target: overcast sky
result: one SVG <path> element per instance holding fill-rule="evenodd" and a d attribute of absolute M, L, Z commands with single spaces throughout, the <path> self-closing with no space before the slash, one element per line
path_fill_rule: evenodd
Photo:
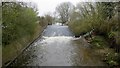
<path fill-rule="evenodd" d="M 50 12 L 54 12 L 57 5 L 58 5 L 63 2 L 70 2 L 75 5 L 80 2 L 88 2 L 99 1 L 97 0 L 21 0 L 24 1 L 33 2 L 37 4 L 38 9 L 39 13 L 40 16 L 45 14 L 46 13 Z M 101 1 L 119 1 L 117 0 L 98 0 Z"/>
<path fill-rule="evenodd" d="M 75 5 L 76 4 L 81 1 L 84 2 L 86 0 L 30 0 L 28 1 L 36 3 L 39 11 L 39 15 L 44 15 L 46 13 L 50 12 L 54 12 L 57 5 L 63 2 L 70 2 Z"/>
<path fill-rule="evenodd" d="M 74 4 L 75 4 L 81 0 L 30 0 L 36 3 L 39 11 L 39 15 L 44 15 L 46 13 L 50 12 L 54 12 L 57 5 L 63 2 L 68 2 L 68 1 Z"/>

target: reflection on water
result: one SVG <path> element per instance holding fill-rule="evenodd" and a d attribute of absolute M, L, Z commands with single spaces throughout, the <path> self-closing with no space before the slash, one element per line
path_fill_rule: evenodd
<path fill-rule="evenodd" d="M 18 67 L 18 65 L 22 66 L 20 65 L 35 66 L 99 66 L 104 65 L 100 60 L 100 59 L 93 55 L 92 50 L 89 46 L 84 40 L 82 37 L 77 39 L 71 36 L 73 34 L 69 34 L 70 32 L 69 30 L 68 34 L 65 34 L 65 36 L 63 36 L 65 32 L 64 31 L 68 30 L 68 27 L 64 27 L 60 26 L 59 28 L 60 30 L 65 29 L 65 30 L 61 32 L 60 36 L 59 37 L 59 32 L 57 33 L 55 29 L 54 32 L 54 37 L 52 33 L 52 30 L 49 34 L 48 32 L 48 28 L 52 29 L 56 27 L 57 26 L 52 27 L 51 25 L 50 27 L 48 27 L 46 31 L 43 34 L 42 38 L 41 38 L 37 41 L 32 44 L 22 55 L 18 57 L 18 59 L 14 61 L 11 65 L 17 65 Z M 52 35 L 51 36 L 51 37 L 48 36 Z"/>

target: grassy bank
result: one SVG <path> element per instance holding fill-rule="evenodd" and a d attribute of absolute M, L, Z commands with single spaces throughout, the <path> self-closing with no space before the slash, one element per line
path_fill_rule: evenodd
<path fill-rule="evenodd" d="M 117 48 L 116 49 L 115 44 L 113 45 L 110 44 L 114 41 L 112 40 L 110 40 L 104 36 L 100 35 L 93 35 L 89 33 L 91 32 L 87 32 L 87 33 L 81 35 L 85 38 L 85 39 L 90 45 L 93 51 L 93 53 L 101 59 L 101 61 L 105 62 L 108 66 L 120 66 L 120 58 L 119 47 Z M 77 36 L 75 37 L 78 37 L 78 33 Z"/>
<path fill-rule="evenodd" d="M 103 36 L 95 35 L 94 37 L 93 35 L 91 41 L 89 36 L 88 38 L 87 36 L 87 41 L 89 41 L 89 42 L 91 45 L 92 49 L 94 49 L 95 54 L 100 57 L 101 57 L 101 60 L 110 66 L 116 66 L 120 65 L 120 53 L 116 52 L 115 49 L 111 48 L 110 47 L 109 45 L 111 44 L 108 42 L 107 41 Z M 89 40 L 88 40 L 88 39 L 89 39 Z"/>
<path fill-rule="evenodd" d="M 33 41 L 38 37 L 39 37 L 42 32 L 43 31 L 45 27 L 41 27 L 38 23 L 37 26 L 35 30 L 34 29 L 35 34 L 34 32 L 32 36 L 28 35 L 24 37 L 20 38 L 13 42 L 10 42 L 12 43 L 6 46 L 7 47 L 2 47 L 2 65 L 3 65 L 8 63 L 20 54 L 25 47 L 30 46 L 27 44 L 29 44 Z"/>

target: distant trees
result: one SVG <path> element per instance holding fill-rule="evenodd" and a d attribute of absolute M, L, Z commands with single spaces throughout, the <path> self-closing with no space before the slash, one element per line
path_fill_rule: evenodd
<path fill-rule="evenodd" d="M 48 25 L 48 23 L 44 16 L 40 16 L 42 17 L 39 17 L 39 24 L 44 27 L 44 26 Z"/>
<path fill-rule="evenodd" d="M 51 15 L 47 14 L 45 16 L 46 22 L 47 20 L 48 25 L 52 25 L 53 21 L 53 19 L 54 19 Z"/>
<path fill-rule="evenodd" d="M 43 26 L 48 25 L 52 25 L 53 21 L 54 21 L 54 17 L 50 16 L 52 15 L 46 14 L 44 16 L 38 17 L 39 21 L 39 24 Z"/>
<path fill-rule="evenodd" d="M 69 18 L 71 13 L 74 8 L 74 5 L 72 3 L 68 2 L 63 2 L 65 3 L 62 3 L 56 7 L 56 11 L 58 14 L 63 25 L 64 24 L 69 20 Z"/>

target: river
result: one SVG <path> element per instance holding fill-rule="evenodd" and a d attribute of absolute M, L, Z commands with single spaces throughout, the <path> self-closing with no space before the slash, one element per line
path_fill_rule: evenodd
<path fill-rule="evenodd" d="M 82 37 L 78 38 L 74 38 L 73 34 L 72 33 L 69 29 L 68 26 L 53 25 L 49 25 L 44 31 L 42 34 L 42 37 L 40 38 L 31 45 L 13 62 L 12 63 L 11 65 L 14 66 L 102 66 L 105 64 L 96 56 L 95 56 L 91 48 L 90 47 L 90 46 Z"/>

